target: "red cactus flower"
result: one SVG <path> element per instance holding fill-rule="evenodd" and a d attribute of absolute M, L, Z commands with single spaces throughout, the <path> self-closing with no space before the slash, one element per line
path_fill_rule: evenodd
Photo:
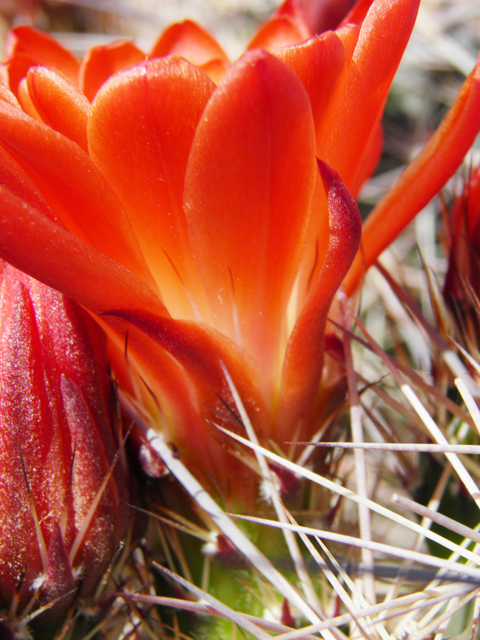
<path fill-rule="evenodd" d="M 112 361 L 126 399 L 151 423 L 164 430 L 190 464 L 226 487 L 246 493 L 251 477 L 225 450 L 226 445 L 206 420 L 231 421 L 224 405 L 235 406 L 224 372 L 229 373 L 259 434 L 283 447 L 286 440 L 311 438 L 328 407 L 329 377 L 323 354 L 328 309 L 357 251 L 360 235 L 359 214 L 353 199 L 376 165 L 382 147 L 380 120 L 389 87 L 413 27 L 420 0 L 360 0 L 336 30 L 314 37 L 297 6 L 287 2 L 253 39 L 248 52 L 232 66 L 216 41 L 190 21 L 167 29 L 147 57 L 131 44 L 121 43 L 89 51 L 80 63 L 50 38 L 25 28 L 16 29 L 9 40 L 0 105 L 0 252 L 6 260 L 66 294 L 95 313 L 110 337 Z M 359 279 L 358 272 L 347 284 L 352 290 Z"/>
<path fill-rule="evenodd" d="M 28 605 L 29 612 L 47 605 L 46 610 L 31 624 L 38 625 L 38 637 L 49 637 L 48 632 L 57 625 L 78 595 L 91 595 L 117 551 L 129 525 L 126 475 L 120 461 L 111 471 L 111 465 L 118 447 L 115 404 L 107 371 L 100 364 L 106 365 L 105 336 L 81 308 L 64 296 L 0 261 L 0 607 L 10 612 L 10 622 Z"/>
<path fill-rule="evenodd" d="M 448 231 L 449 239 L 449 264 L 444 289 L 444 293 L 447 300 L 457 307 L 469 306 L 472 296 L 480 296 L 480 167 L 476 167 L 472 172 L 465 184 L 463 192 L 455 201 L 448 219 L 449 225 Z"/>

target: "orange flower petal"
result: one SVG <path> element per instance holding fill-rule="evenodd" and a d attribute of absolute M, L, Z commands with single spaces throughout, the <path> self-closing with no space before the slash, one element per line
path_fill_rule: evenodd
<path fill-rule="evenodd" d="M 247 50 L 258 48 L 272 52 L 273 50 L 281 47 L 294 45 L 304 41 L 311 36 L 311 32 L 300 23 L 289 16 L 276 16 L 260 28 L 248 45 Z"/>
<path fill-rule="evenodd" d="M 90 104 L 83 94 L 64 77 L 55 70 L 42 67 L 37 67 L 30 70 L 27 76 L 27 87 L 29 96 L 36 111 L 43 122 L 81 146 L 86 152 L 88 151 L 86 130 L 88 117 L 90 109 Z"/>
<path fill-rule="evenodd" d="M 17 99 L 13 93 L 5 86 L 4 85 L 0 85 L 0 100 L 1 100 L 12 106 L 16 107 L 20 107 L 20 106 Z"/>
<path fill-rule="evenodd" d="M 223 78 L 230 65 L 228 62 L 221 60 L 213 60 L 206 63 L 198 66 L 215 84 L 219 84 Z"/>
<path fill-rule="evenodd" d="M 351 61 L 331 103 L 331 107 L 323 120 L 321 128 L 317 132 L 318 142 L 317 155 L 329 164 L 337 169 L 348 188 L 358 183 L 358 175 L 362 170 L 361 164 L 363 152 L 380 120 L 389 88 L 411 34 L 418 9 L 419 0 L 380 0 L 373 3 L 361 27 L 359 38 Z"/>
<path fill-rule="evenodd" d="M 76 144 L 50 128 L 24 114 L 18 109 L 0 101 L 0 141 L 17 160 L 45 198 L 57 216 L 67 228 L 84 240 L 146 280 L 151 281 L 151 277 L 145 264 L 128 221 L 117 198 L 88 155 Z"/>
<path fill-rule="evenodd" d="M 50 36 L 44 33 L 27 26 L 19 26 L 10 31 L 5 46 L 6 58 L 16 58 L 20 56 L 24 56 L 24 60 L 30 59 L 30 66 L 40 65 L 53 67 L 59 71 L 69 79 L 72 83 L 76 84 L 78 79 L 79 63 L 73 54 Z"/>
<path fill-rule="evenodd" d="M 228 57 L 214 38 L 207 32 L 195 23 L 191 21 L 187 20 L 186 21 L 169 26 L 161 35 L 152 48 L 149 58 L 158 58 L 173 55 L 181 56 L 193 64 L 200 67 L 214 61 L 222 61 L 228 64 Z"/>
<path fill-rule="evenodd" d="M 33 103 L 28 90 L 27 85 L 26 78 L 23 78 L 20 83 L 17 90 L 18 100 L 20 104 L 22 110 L 28 115 L 37 120 L 43 122 L 36 108 Z"/>
<path fill-rule="evenodd" d="M 221 81 L 230 64 L 227 55 L 211 35 L 194 22 L 187 20 L 172 25 L 163 32 L 155 44 L 149 56 L 152 59 L 173 55 L 179 55 L 201 69 L 217 84 Z"/>
<path fill-rule="evenodd" d="M 292 320 L 296 321 L 312 292 L 324 263 L 328 248 L 329 240 L 329 221 L 328 208 L 323 181 L 319 174 L 317 177 L 308 230 L 296 287 L 296 309 Z"/>
<path fill-rule="evenodd" d="M 186 165 L 197 123 L 215 86 L 209 78 L 188 62 L 178 57 L 149 61 L 116 76 L 104 86 L 95 99 L 88 129 L 90 154 L 121 198 L 144 254 L 157 281 L 165 303 L 175 317 L 193 317 L 192 306 L 184 287 L 193 292 L 201 305 L 201 287 L 188 240 L 185 216 L 182 209 L 182 202 Z"/>
<path fill-rule="evenodd" d="M 19 90 L 20 86 L 25 79 L 28 72 L 31 67 L 36 66 L 36 61 L 29 56 L 20 53 L 11 58 L 0 63 L 0 79 L 3 84 L 8 87 L 15 97 L 19 98 Z"/>
<path fill-rule="evenodd" d="M 185 182 L 185 205 L 190 241 L 218 329 L 247 348 L 270 373 L 272 365 L 278 367 L 279 346 L 284 326 L 285 311 L 297 271 L 306 231 L 315 182 L 314 129 L 309 99 L 300 81 L 287 65 L 267 53 L 258 50 L 248 53 L 229 71 L 208 104 L 198 126 L 189 161 Z"/>
<path fill-rule="evenodd" d="M 338 80 L 344 68 L 346 59 L 344 47 L 338 36 L 333 31 L 319 36 L 315 37 L 301 44 L 274 50 L 273 54 L 284 62 L 295 72 L 302 82 L 309 95 L 316 129 L 320 129 Z"/>
<path fill-rule="evenodd" d="M 323 365 L 324 341 L 325 326 L 331 302 L 353 260 L 359 244 L 361 233 L 361 221 L 357 205 L 336 171 L 319 161 L 319 171 L 327 196 L 329 215 L 330 234 L 327 252 L 323 265 L 310 297 L 303 310 L 293 330 L 287 347 L 275 421 L 275 438 L 278 443 L 289 439 L 289 434 L 295 432 L 297 438 L 301 439 L 313 427 L 308 422 L 311 417 L 311 409 L 317 392 Z"/>
<path fill-rule="evenodd" d="M 359 169 L 349 190 L 356 199 L 360 191 L 365 182 L 371 177 L 375 170 L 382 155 L 384 142 L 383 128 L 380 121 L 372 131 L 370 137 L 365 146 L 362 157 L 359 163 Z"/>
<path fill-rule="evenodd" d="M 306 40 L 314 34 L 310 29 L 306 20 L 305 15 L 299 4 L 296 0 L 286 0 L 275 12 L 272 16 L 257 32 L 246 49 L 260 48 L 271 53 L 273 49 L 297 44 Z"/>
<path fill-rule="evenodd" d="M 352 294 L 367 268 L 371 266 L 384 249 L 394 240 L 416 215 L 441 189 L 458 168 L 474 141 L 480 129 L 480 55 L 476 65 L 467 79 L 449 111 L 438 129 L 421 152 L 408 166 L 397 182 L 370 214 L 365 222 L 360 251 L 345 280 L 343 288 L 348 295 Z"/>
<path fill-rule="evenodd" d="M 0 146 L 0 185 L 29 205 L 35 208 L 41 213 L 62 226 L 47 202 L 39 192 L 35 184 L 23 170 L 19 164 L 14 159 L 4 148 Z"/>
<path fill-rule="evenodd" d="M 109 44 L 92 47 L 86 54 L 82 60 L 79 71 L 79 86 L 87 98 L 92 101 L 100 88 L 107 80 L 112 75 L 119 71 L 132 66 L 145 60 L 146 56 L 142 51 L 131 42 L 127 41 L 122 41 Z"/>
<path fill-rule="evenodd" d="M 160 315 L 168 313 L 160 300 L 145 283 L 129 271 L 100 252 L 81 241 L 73 235 L 5 189 L 0 186 L 0 256 L 14 266 L 50 286 L 57 289 L 94 312 L 101 313 L 115 309 L 140 308 Z"/>
<path fill-rule="evenodd" d="M 341 41 L 344 47 L 346 59 L 349 63 L 351 62 L 360 33 L 360 27 L 355 24 L 346 24 L 335 31 L 336 35 Z"/>

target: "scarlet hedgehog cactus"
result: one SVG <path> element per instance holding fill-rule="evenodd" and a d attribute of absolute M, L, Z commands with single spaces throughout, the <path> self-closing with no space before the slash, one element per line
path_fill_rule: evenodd
<path fill-rule="evenodd" d="M 349 314 L 341 291 L 355 294 L 366 269 L 458 168 L 480 129 L 480 68 L 477 64 L 440 128 L 362 227 L 355 198 L 376 167 L 382 148 L 381 119 L 387 95 L 416 19 L 420 0 L 359 0 L 334 30 L 315 35 L 318 16 L 307 19 L 301 3 L 288 0 L 254 36 L 245 54 L 233 64 L 213 37 L 190 21 L 168 27 L 147 55 L 129 41 L 92 48 L 80 62 L 51 37 L 24 26 L 12 30 L 7 42 L 7 58 L 0 67 L 0 256 L 14 267 L 4 266 L 6 305 L 21 304 L 19 313 L 5 312 L 5 318 L 33 318 L 18 341 L 32 346 L 52 313 L 82 304 L 108 340 L 108 357 L 93 350 L 105 372 L 112 368 L 123 410 L 144 433 L 139 457 L 154 476 L 163 473 L 162 461 L 152 459 L 154 449 L 188 490 L 210 531 L 193 526 L 194 533 L 221 556 L 243 555 L 288 600 L 280 618 L 290 624 L 297 612 L 312 623 L 320 623 L 314 587 L 305 599 L 268 562 L 210 496 L 214 492 L 230 510 L 255 506 L 260 482 L 276 472 L 282 488 L 295 494 L 298 465 L 284 472 L 292 441 L 311 441 L 344 395 L 344 370 L 352 357 L 328 319 L 337 313 L 343 323 Z M 24 364 L 6 357 L 12 372 L 49 381 L 44 389 L 34 380 L 42 413 L 28 412 L 17 423 L 40 417 L 37 429 L 55 428 L 63 455 L 59 489 L 49 493 L 38 479 L 33 447 L 19 446 L 8 464 L 25 498 L 20 514 L 30 518 L 24 532 L 34 544 L 34 560 L 18 560 L 1 593 L 6 607 L 28 611 L 31 596 L 52 604 L 51 613 L 67 605 L 70 586 L 89 596 L 125 530 L 121 497 L 124 488 L 118 464 L 104 488 L 114 450 L 90 403 L 106 394 L 106 383 L 92 377 L 92 367 L 55 378 L 61 366 L 52 366 L 59 347 L 47 331 L 45 352 L 35 359 L 23 348 Z M 98 563 L 89 571 L 90 534 L 96 533 L 95 518 L 83 534 L 84 510 L 74 523 L 76 463 L 85 465 L 81 480 L 90 483 L 82 496 L 90 506 L 102 486 L 102 500 L 94 514 L 106 525 Z M 62 293 L 43 293 L 49 310 L 40 315 L 35 304 L 41 287 L 11 270 L 15 267 Z M 283 454 L 270 467 L 238 441 L 248 427 L 249 439 L 270 455 Z M 63 557 L 61 577 L 49 591 L 50 557 Z M 91 440 L 79 441 L 78 419 L 89 425 Z M 119 593 L 111 596 L 133 600 L 151 595 Z M 74 568 L 85 567 L 82 583 L 75 582 Z M 7 503 L 6 521 L 11 523 L 16 509 Z M 190 529 L 181 515 L 174 522 L 184 531 Z M 57 429 L 57 413 L 65 422 Z"/>
<path fill-rule="evenodd" d="M 129 530 L 130 513 L 127 509 L 129 486 L 126 469 L 122 457 L 113 467 L 120 437 L 115 401 L 109 377 L 104 335 L 80 307 L 66 297 L 23 274 L 2 261 L 0 267 L 0 604 L 4 617 L 0 622 L 0 637 L 13 637 L 13 631 L 35 630 L 35 639 L 51 638 L 77 598 L 91 597 Z"/>
<path fill-rule="evenodd" d="M 211 423 L 233 426 L 234 391 L 238 393 L 261 441 L 287 451 L 286 441 L 311 439 L 331 408 L 334 363 L 324 355 L 328 313 L 341 284 L 349 294 L 355 290 L 365 269 L 461 163 L 479 128 L 479 69 L 474 70 L 453 110 L 420 160 L 412 165 L 394 199 L 386 200 L 366 226 L 363 247 L 358 253 L 361 225 L 354 198 L 375 167 L 382 149 L 381 118 L 388 90 L 413 28 L 420 0 L 359 0 L 335 31 L 314 35 L 299 5 L 287 1 L 253 39 L 246 54 L 233 64 L 212 37 L 191 21 L 169 27 L 146 55 L 130 42 L 92 48 L 80 62 L 51 38 L 24 26 L 14 30 L 8 39 L 0 107 L 1 178 L 0 253 L 7 261 L 59 290 L 93 312 L 109 336 L 111 361 L 120 384 L 123 404 L 140 423 L 163 433 L 175 446 L 182 461 L 211 486 L 212 478 L 227 501 L 248 501 L 256 496 L 256 482 L 239 449 L 220 436 Z"/>

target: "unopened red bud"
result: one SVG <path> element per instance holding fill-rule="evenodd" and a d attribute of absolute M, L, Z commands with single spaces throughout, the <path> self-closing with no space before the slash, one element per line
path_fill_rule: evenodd
<path fill-rule="evenodd" d="M 105 338 L 83 310 L 67 298 L 17 271 L 4 263 L 0 264 L 0 604 L 5 618 L 14 628 L 25 609 L 31 613 L 43 606 L 46 610 L 34 620 L 35 638 L 49 637 L 50 629 L 57 626 L 76 598 L 91 596 L 119 548 L 129 528 L 127 473 L 121 456 L 115 459 L 120 437 L 113 390 L 108 375 Z"/>

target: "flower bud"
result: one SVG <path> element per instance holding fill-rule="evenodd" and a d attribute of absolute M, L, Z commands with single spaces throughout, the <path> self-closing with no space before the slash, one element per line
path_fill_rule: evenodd
<path fill-rule="evenodd" d="M 449 303 L 458 310 L 476 306 L 476 304 L 472 299 L 472 292 L 477 296 L 480 289 L 480 167 L 479 165 L 472 172 L 464 187 L 463 193 L 455 199 L 448 220 L 450 245 L 448 269 L 444 289 L 444 295 Z"/>
<path fill-rule="evenodd" d="M 4 263 L 0 264 L 0 606 L 13 625 L 17 615 L 46 607 L 34 620 L 35 638 L 48 638 L 61 621 L 76 597 L 91 596 L 116 553 L 129 525 L 127 514 L 127 478 L 121 455 L 114 465 L 119 435 L 113 391 L 108 375 L 105 337 L 80 307 L 64 296 L 32 279 Z"/>

